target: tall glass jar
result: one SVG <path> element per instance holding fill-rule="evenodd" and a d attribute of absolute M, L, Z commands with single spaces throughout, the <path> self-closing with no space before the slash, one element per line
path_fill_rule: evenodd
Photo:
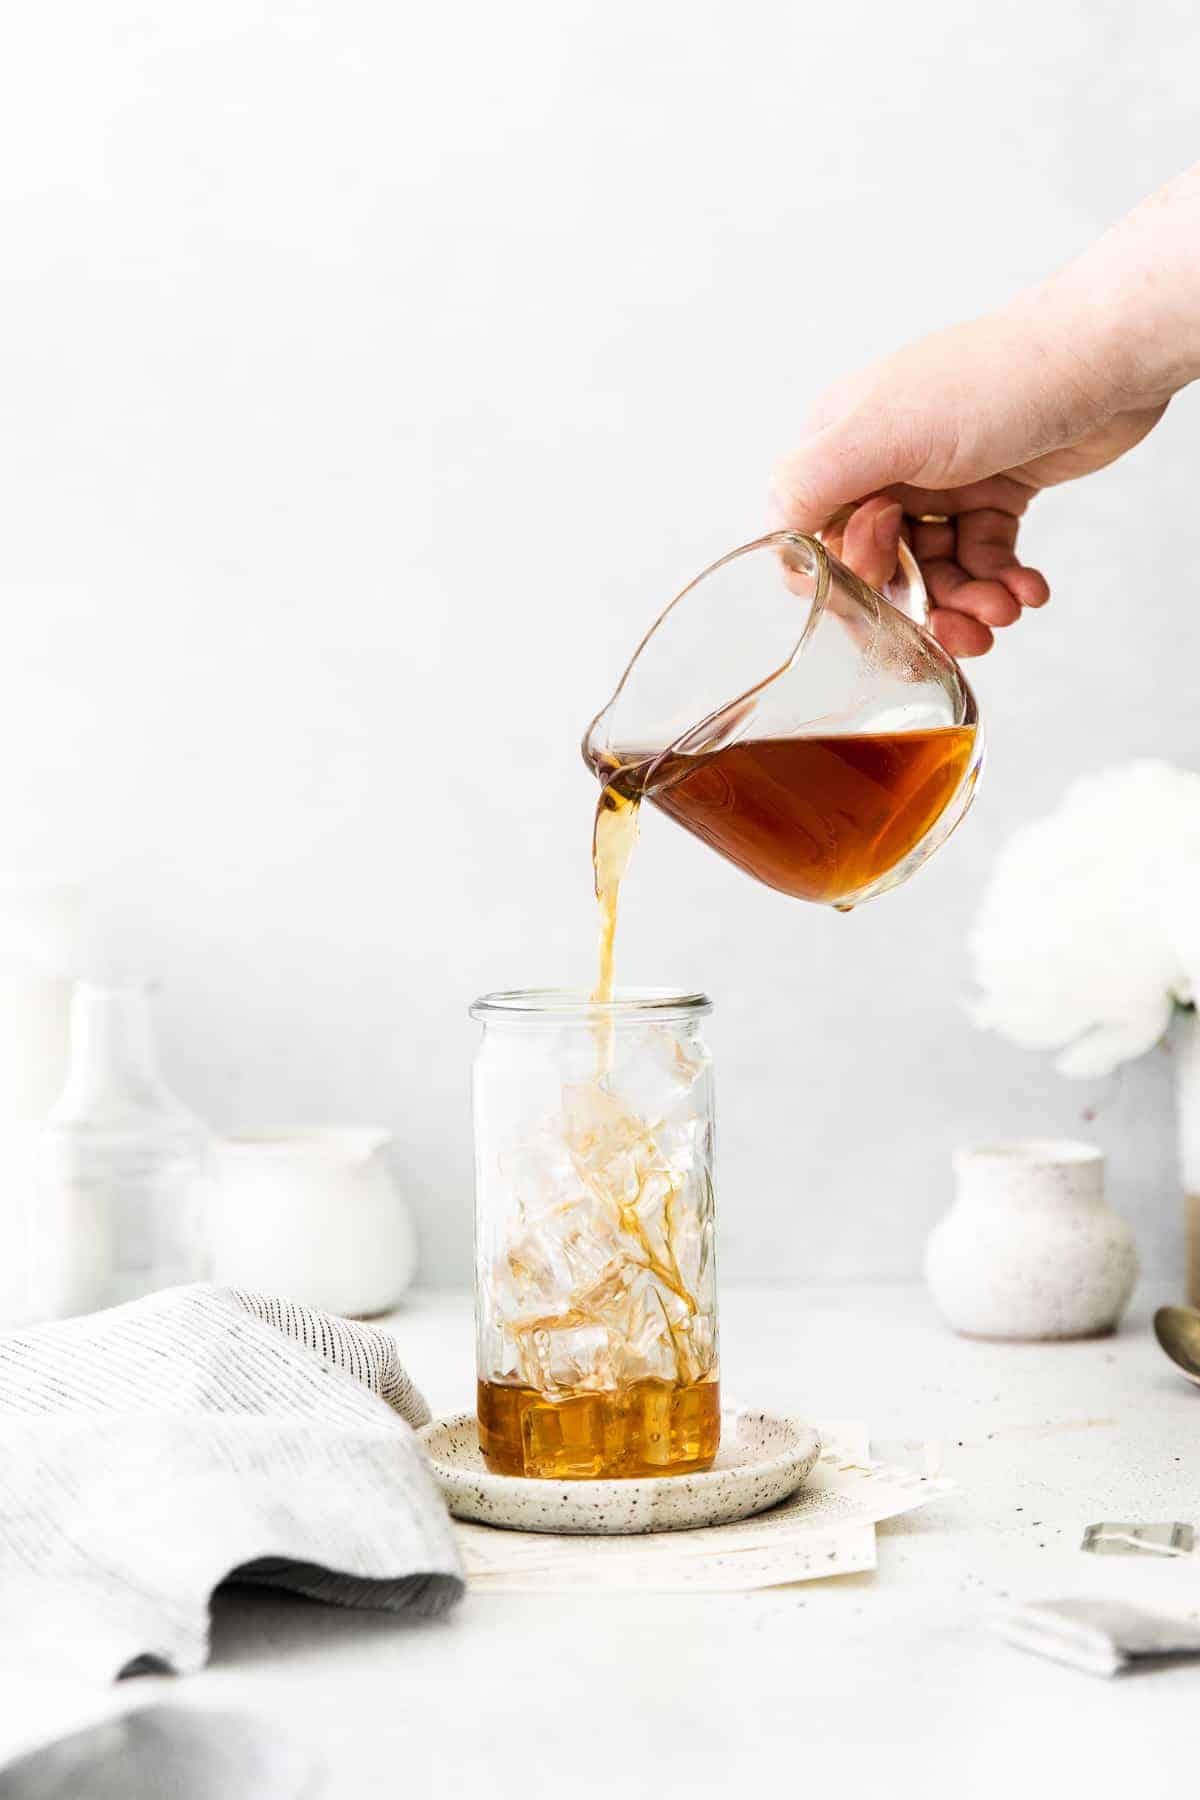
<path fill-rule="evenodd" d="M 480 1441 L 489 1469 L 512 1475 L 564 1479 L 687 1473 L 708 1467 L 718 1448 L 720 1424 L 714 1237 L 712 1078 L 700 1024 L 712 1007 L 705 995 L 648 989 L 621 991 L 606 1005 L 571 990 L 531 990 L 485 995 L 470 1012 L 485 1027 L 475 1067 L 477 1373 Z"/>

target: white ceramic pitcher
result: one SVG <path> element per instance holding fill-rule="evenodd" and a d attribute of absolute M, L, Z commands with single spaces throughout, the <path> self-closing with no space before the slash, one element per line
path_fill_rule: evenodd
<path fill-rule="evenodd" d="M 362 1317 L 388 1311 L 411 1283 L 416 1261 L 415 1230 L 386 1156 L 391 1134 L 381 1128 L 306 1128 L 225 1138 L 217 1145 L 217 1176 L 209 1209 L 208 1242 L 212 1280 L 284 1296 L 339 1315 Z"/>

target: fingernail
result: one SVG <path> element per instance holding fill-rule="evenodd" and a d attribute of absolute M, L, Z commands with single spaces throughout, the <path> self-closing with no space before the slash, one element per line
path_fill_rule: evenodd
<path fill-rule="evenodd" d="M 896 548 L 903 509 L 899 503 L 893 503 L 885 508 L 876 518 L 874 524 L 874 537 L 876 545 L 882 552 L 893 553 Z"/>

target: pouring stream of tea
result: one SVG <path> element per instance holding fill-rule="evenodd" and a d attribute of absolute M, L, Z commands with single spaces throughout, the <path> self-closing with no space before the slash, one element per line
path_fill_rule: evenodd
<path fill-rule="evenodd" d="M 628 868 L 638 836 L 640 795 L 623 793 L 609 783 L 603 787 L 597 804 L 593 836 L 593 860 L 596 894 L 599 905 L 599 974 L 592 998 L 594 1003 L 607 1005 L 612 1001 L 614 992 L 614 949 L 620 887 Z"/>

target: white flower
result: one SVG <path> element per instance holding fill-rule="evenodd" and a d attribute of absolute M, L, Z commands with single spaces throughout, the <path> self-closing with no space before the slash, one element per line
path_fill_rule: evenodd
<path fill-rule="evenodd" d="M 1174 1002 L 1190 1003 L 1200 992 L 1200 774 L 1145 760 L 1081 779 L 1069 789 L 1056 812 L 1014 833 L 999 858 L 969 941 L 982 995 L 972 1012 L 976 1023 L 998 1031 L 1023 1047 L 1061 1050 L 1055 1066 L 1068 1076 L 1098 1076 L 1147 1050 L 1165 1033 Z"/>

